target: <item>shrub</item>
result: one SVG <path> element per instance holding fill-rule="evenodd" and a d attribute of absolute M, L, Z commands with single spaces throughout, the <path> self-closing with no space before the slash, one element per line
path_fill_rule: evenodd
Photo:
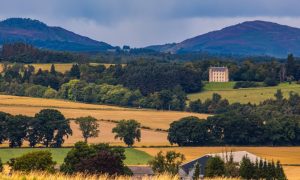
<path fill-rule="evenodd" d="M 40 85 L 33 85 L 29 87 L 25 90 L 25 96 L 36 97 L 43 97 L 44 94 L 47 89 L 48 88 Z"/>
<path fill-rule="evenodd" d="M 149 164 L 154 172 L 160 174 L 164 173 L 168 173 L 174 175 L 178 173 L 180 165 L 182 164 L 185 159 L 185 157 L 184 155 L 180 153 L 176 153 L 175 151 L 167 151 L 165 156 L 161 150 L 154 158 L 153 160 L 149 161 Z"/>
<path fill-rule="evenodd" d="M 44 92 L 43 97 L 46 98 L 50 98 L 48 99 L 55 98 L 56 98 L 57 95 L 57 91 L 51 88 L 49 88 Z"/>
<path fill-rule="evenodd" d="M 225 175 L 225 165 L 224 161 L 219 157 L 217 156 L 215 157 L 210 157 L 207 161 L 205 168 L 205 176 L 210 177 L 217 177 Z"/>
<path fill-rule="evenodd" d="M 244 88 L 255 87 L 259 87 L 260 85 L 258 83 L 250 81 L 239 81 L 241 82 L 237 82 L 234 86 L 234 89 Z"/>
<path fill-rule="evenodd" d="M 78 172 L 87 172 L 91 174 L 103 174 L 107 173 L 111 175 L 116 175 L 114 174 L 123 175 L 131 175 L 131 172 L 128 167 L 124 165 L 123 161 L 125 160 L 125 152 L 124 148 L 115 148 L 111 147 L 107 144 L 88 145 L 87 143 L 83 142 L 77 142 L 74 147 L 68 153 L 61 167 L 62 172 L 70 174 Z"/>
<path fill-rule="evenodd" d="M 48 151 L 38 151 L 34 152 L 28 153 L 20 157 L 13 159 L 10 160 L 9 165 L 11 166 L 12 170 L 19 171 L 23 171 L 27 172 L 32 171 L 45 171 L 52 172 L 54 171 L 54 167 L 56 163 L 52 160 L 51 153 Z"/>

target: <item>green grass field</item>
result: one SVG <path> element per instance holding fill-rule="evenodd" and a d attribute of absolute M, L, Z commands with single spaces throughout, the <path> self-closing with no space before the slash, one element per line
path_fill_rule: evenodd
<path fill-rule="evenodd" d="M 300 93 L 300 85 L 298 84 L 292 83 L 294 84 L 283 83 L 277 86 L 273 87 L 263 87 L 253 88 L 237 89 L 233 89 L 235 82 L 229 82 L 227 83 L 206 83 L 204 87 L 204 91 L 199 93 L 191 94 L 188 95 L 189 100 L 195 100 L 200 99 L 203 101 L 209 98 L 211 98 L 213 93 L 217 93 L 221 95 L 222 97 L 228 99 L 230 103 L 238 102 L 243 103 L 247 103 L 249 102 L 258 104 L 258 103 L 262 101 L 270 98 L 274 98 L 274 93 L 278 90 L 276 89 L 281 89 L 284 94 L 285 97 L 288 97 L 289 92 L 291 91 L 295 92 Z"/>
<path fill-rule="evenodd" d="M 49 150 L 52 154 L 53 160 L 57 162 L 58 164 L 62 164 L 64 159 L 68 152 L 69 152 L 70 148 L 7 148 L 5 149 L 0 149 L 0 157 L 2 161 L 2 163 L 6 163 L 9 159 L 18 157 L 29 152 L 37 151 L 42 150 Z M 126 157 L 125 164 L 130 165 L 143 165 L 147 164 L 148 161 L 152 159 L 152 156 L 151 156 L 145 152 L 140 150 L 125 148 L 125 153 Z"/>

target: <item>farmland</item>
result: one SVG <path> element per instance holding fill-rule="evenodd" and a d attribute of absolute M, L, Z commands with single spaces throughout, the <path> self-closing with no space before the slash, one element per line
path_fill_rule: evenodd
<path fill-rule="evenodd" d="M 101 105 L 86 104 L 60 100 L 24 97 L 4 95 L 0 95 L 0 111 L 6 112 L 14 115 L 21 114 L 31 116 L 43 109 L 50 108 L 56 109 L 62 112 L 66 118 L 75 118 L 85 116 L 92 116 L 100 120 L 112 120 L 116 121 L 124 119 L 134 119 L 140 122 L 142 126 L 148 127 L 152 129 L 168 129 L 170 123 L 183 117 L 190 116 L 197 116 L 200 118 L 205 118 L 209 115 L 183 112 L 174 112 L 137 109 L 124 108 L 115 106 Z M 139 146 L 162 145 L 169 145 L 166 132 L 160 132 L 152 130 L 142 129 L 142 140 L 135 145 Z M 89 142 L 94 143 L 107 142 L 116 145 L 125 145 L 120 140 L 116 140 L 111 132 L 113 127 L 115 127 L 115 123 L 100 121 L 100 136 L 96 138 L 91 138 Z M 73 135 L 65 141 L 64 145 L 67 146 L 73 145 L 77 141 L 83 140 L 77 124 L 73 121 L 71 121 L 71 127 L 73 130 Z"/>
<path fill-rule="evenodd" d="M 56 71 L 63 73 L 65 73 L 65 72 L 70 70 L 73 64 L 74 63 L 54 63 Z M 50 70 L 52 64 L 29 64 L 33 66 L 34 66 L 36 72 L 39 69 L 51 71 Z M 3 66 L 4 65 L 0 64 L 0 72 L 4 71 L 3 70 Z M 114 64 L 101 64 L 104 65 L 106 67 L 108 67 Z M 100 63 L 90 63 L 90 65 L 100 65 Z"/>
<path fill-rule="evenodd" d="M 22 114 L 32 116 L 36 113 L 42 109 L 48 108 L 52 108 L 57 109 L 63 113 L 67 118 L 75 118 L 89 115 L 94 117 L 98 119 L 111 120 L 134 119 L 138 121 L 143 125 L 154 129 L 159 128 L 164 129 L 168 129 L 170 123 L 183 117 L 190 116 L 196 116 L 200 118 L 206 118 L 209 116 L 205 114 L 171 111 L 160 111 L 144 109 L 140 109 L 126 108 L 114 106 L 103 105 L 87 104 L 68 101 L 60 100 L 38 98 L 24 97 L 5 95 L 0 95 L 0 111 L 8 112 L 14 115 L 18 114 Z"/>
<path fill-rule="evenodd" d="M 291 84 L 286 83 L 282 83 L 277 86 L 273 87 L 265 87 L 251 88 L 237 89 L 233 89 L 234 83 L 235 82 L 230 82 L 226 83 L 209 83 L 204 86 L 204 91 L 202 92 L 188 95 L 189 100 L 195 100 L 200 99 L 203 101 L 209 98 L 211 98 L 213 93 L 217 93 L 219 94 L 224 98 L 228 99 L 230 103 L 241 102 L 239 103 L 244 103 L 244 104 L 249 102 L 258 104 L 260 102 L 267 99 L 272 98 L 274 97 L 274 93 L 278 90 L 276 89 L 281 89 L 285 97 L 288 97 L 289 92 L 291 91 L 300 93 L 300 85 L 295 83 Z"/>

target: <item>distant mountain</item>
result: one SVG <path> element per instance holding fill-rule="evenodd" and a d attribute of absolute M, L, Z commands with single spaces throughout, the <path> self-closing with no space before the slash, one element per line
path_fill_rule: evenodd
<path fill-rule="evenodd" d="M 0 22 L 0 45 L 5 43 L 22 42 L 30 44 L 35 46 L 35 47 L 53 50 L 66 51 L 86 52 L 84 51 L 93 52 L 106 51 L 115 48 L 110 45 L 106 43 L 93 40 L 87 37 L 81 36 L 70 31 L 64 29 L 60 27 L 50 27 L 43 23 L 37 20 L 18 18 L 11 18 Z"/>
<path fill-rule="evenodd" d="M 217 31 L 210 32 L 184 41 L 176 44 L 171 44 L 145 47 L 146 48 L 162 52 L 180 53 L 197 52 L 205 52 L 213 54 L 248 55 L 286 57 L 288 53 L 292 53 L 297 56 L 300 56 L 300 29 L 270 22 L 260 21 L 249 21 L 222 29 Z"/>

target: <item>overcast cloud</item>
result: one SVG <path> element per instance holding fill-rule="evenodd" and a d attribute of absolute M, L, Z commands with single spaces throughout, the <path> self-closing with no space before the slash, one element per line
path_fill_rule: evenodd
<path fill-rule="evenodd" d="M 0 18 L 5 19 L 11 17 L 23 17 L 37 19 L 42 21 L 51 26 L 60 26 L 77 33 L 86 36 L 115 45 L 121 46 L 127 44 L 135 47 L 139 47 L 156 44 L 161 44 L 175 42 L 179 42 L 185 39 L 227 26 L 250 20 L 262 20 L 271 21 L 291 26 L 300 27 L 300 13 L 299 8 L 300 4 L 300 0 L 46 0 L 1 0 L 0 9 Z"/>

